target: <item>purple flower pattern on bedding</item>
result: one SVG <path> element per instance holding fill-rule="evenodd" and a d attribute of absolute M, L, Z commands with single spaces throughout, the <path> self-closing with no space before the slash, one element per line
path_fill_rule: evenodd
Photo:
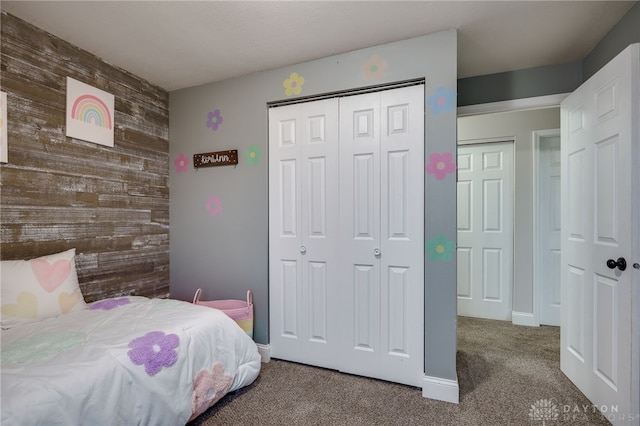
<path fill-rule="evenodd" d="M 87 309 L 92 310 L 110 310 L 123 305 L 130 304 L 130 300 L 127 298 L 119 298 L 115 299 L 107 299 L 94 303 Z"/>
<path fill-rule="evenodd" d="M 192 415 L 189 420 L 193 420 L 222 398 L 227 393 L 233 382 L 233 377 L 225 372 L 223 364 L 219 362 L 214 364 L 212 370 L 203 369 L 198 373 L 193 382 Z"/>
<path fill-rule="evenodd" d="M 150 376 L 154 376 L 164 367 L 169 367 L 175 363 L 178 355 L 176 349 L 179 345 L 180 341 L 178 336 L 174 334 L 165 335 L 163 331 L 153 331 L 131 341 L 128 346 L 131 350 L 127 353 L 131 361 L 136 365 L 144 365 L 146 373 Z"/>

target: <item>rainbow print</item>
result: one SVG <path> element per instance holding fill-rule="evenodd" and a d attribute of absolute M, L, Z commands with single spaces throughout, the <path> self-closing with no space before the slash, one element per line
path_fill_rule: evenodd
<path fill-rule="evenodd" d="M 112 129 L 112 118 L 108 107 L 99 97 L 89 94 L 85 94 L 80 96 L 74 101 L 71 112 L 71 117 L 74 119 L 108 129 Z"/>

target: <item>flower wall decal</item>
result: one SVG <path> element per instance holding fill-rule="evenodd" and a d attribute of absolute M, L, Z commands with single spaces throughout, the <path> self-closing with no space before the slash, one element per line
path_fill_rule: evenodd
<path fill-rule="evenodd" d="M 196 376 L 193 383 L 192 412 L 191 420 L 195 418 L 204 412 L 212 405 L 219 400 L 225 395 L 231 386 L 233 381 L 233 377 L 224 371 L 224 367 L 222 363 L 214 363 L 212 370 L 202 369 Z"/>
<path fill-rule="evenodd" d="M 443 180 L 450 173 L 455 173 L 456 169 L 456 165 L 453 161 L 453 154 L 450 152 L 445 152 L 441 154 L 439 153 L 432 153 L 429 158 L 429 162 L 426 166 L 425 169 L 428 174 L 432 174 L 439 180 Z"/>
<path fill-rule="evenodd" d="M 182 153 L 178 155 L 178 156 L 174 161 L 175 168 L 177 173 L 187 172 L 188 171 L 189 159 Z"/>
<path fill-rule="evenodd" d="M 215 197 L 211 196 L 208 200 L 206 207 L 207 210 L 212 217 L 215 217 L 218 213 L 222 212 L 222 210 L 221 201 L 219 197 Z"/>
<path fill-rule="evenodd" d="M 249 145 L 251 146 L 245 151 L 246 164 L 259 164 L 260 162 L 261 155 L 262 151 L 253 144 Z"/>
<path fill-rule="evenodd" d="M 207 127 L 211 128 L 212 130 L 217 131 L 219 126 L 223 123 L 223 118 L 219 109 L 216 109 L 216 110 L 208 113 L 207 123 Z"/>
<path fill-rule="evenodd" d="M 378 80 L 384 78 L 384 73 L 388 65 L 387 61 L 376 54 L 370 57 L 367 61 L 363 63 L 361 67 L 364 74 L 365 80 Z"/>
<path fill-rule="evenodd" d="M 439 86 L 432 95 L 427 97 L 427 103 L 431 108 L 434 115 L 438 115 L 442 112 L 447 112 L 455 109 L 456 103 L 457 92 L 453 90 L 449 90 L 442 86 Z"/>
<path fill-rule="evenodd" d="M 130 300 L 127 298 L 118 298 L 116 299 L 108 299 L 97 302 L 91 305 L 88 309 L 91 310 L 111 310 L 116 308 L 130 303 Z"/>
<path fill-rule="evenodd" d="M 448 240 L 444 235 L 440 234 L 433 239 L 426 242 L 426 245 L 429 259 L 436 261 L 440 261 L 447 262 L 451 261 L 451 255 L 455 251 L 456 247 L 455 242 Z"/>
<path fill-rule="evenodd" d="M 154 376 L 164 367 L 168 367 L 174 364 L 177 360 L 177 353 L 175 349 L 179 346 L 179 337 L 174 334 L 165 335 L 163 331 L 154 331 L 146 334 L 131 341 L 128 346 L 131 350 L 127 353 L 131 361 L 136 365 L 144 365 L 146 373 L 150 376 Z"/>
<path fill-rule="evenodd" d="M 290 74 L 289 78 L 285 79 L 283 83 L 283 87 L 285 88 L 285 95 L 288 96 L 296 95 L 300 95 L 302 91 L 302 87 L 305 81 L 305 80 L 301 75 L 300 77 L 296 71 Z"/>

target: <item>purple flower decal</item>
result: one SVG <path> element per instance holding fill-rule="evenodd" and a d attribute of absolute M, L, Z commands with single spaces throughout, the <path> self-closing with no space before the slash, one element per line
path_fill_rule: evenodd
<path fill-rule="evenodd" d="M 108 299 L 97 302 L 91 305 L 88 309 L 91 310 L 110 310 L 123 305 L 129 304 L 130 302 L 129 298 L 118 298 L 116 299 Z"/>
<path fill-rule="evenodd" d="M 144 365 L 146 373 L 150 376 L 154 376 L 164 367 L 168 367 L 174 364 L 177 359 L 177 353 L 175 349 L 179 346 L 179 337 L 174 334 L 165 335 L 163 331 L 154 331 L 146 334 L 131 341 L 128 346 L 131 350 L 127 353 L 131 361 L 136 365 Z"/>
<path fill-rule="evenodd" d="M 457 92 L 453 90 L 447 90 L 444 86 L 439 86 L 435 91 L 433 95 L 427 97 L 427 103 L 431 108 L 434 115 L 436 115 L 442 112 L 447 112 L 452 110 L 455 108 L 456 102 Z"/>
<path fill-rule="evenodd" d="M 215 131 L 218 130 L 219 125 L 223 123 L 223 117 L 222 117 L 219 109 L 216 109 L 216 110 L 208 113 L 207 126 L 208 127 Z"/>
<path fill-rule="evenodd" d="M 176 170 L 177 173 L 186 172 L 188 171 L 189 160 L 185 155 L 181 153 L 175 160 L 174 162 Z"/>
<path fill-rule="evenodd" d="M 212 217 L 216 217 L 215 216 L 222 211 L 221 202 L 220 198 L 219 197 L 215 197 L 211 196 L 213 197 L 209 197 L 206 207 L 207 210 Z"/>
<path fill-rule="evenodd" d="M 442 180 L 450 173 L 454 173 L 456 170 L 456 166 L 453 160 L 453 154 L 450 152 L 446 152 L 441 154 L 435 153 L 431 154 L 429 158 L 429 164 L 426 165 L 425 169 L 427 173 L 435 175 L 436 179 Z"/>

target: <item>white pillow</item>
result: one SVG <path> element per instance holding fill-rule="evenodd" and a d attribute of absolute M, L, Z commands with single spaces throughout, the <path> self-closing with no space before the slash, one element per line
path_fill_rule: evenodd
<path fill-rule="evenodd" d="M 39 321 L 46 318 L 55 317 L 65 313 L 85 309 L 87 306 L 83 298 L 78 281 L 75 262 L 75 248 L 67 251 L 30 260 L 8 260 L 0 262 L 0 284 L 1 296 L 0 300 L 1 328 L 10 328 L 20 324 Z"/>

